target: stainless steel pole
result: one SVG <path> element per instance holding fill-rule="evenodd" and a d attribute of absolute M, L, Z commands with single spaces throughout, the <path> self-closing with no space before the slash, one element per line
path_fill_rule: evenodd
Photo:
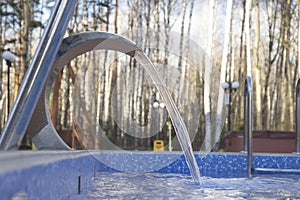
<path fill-rule="evenodd" d="M 7 64 L 8 69 L 7 70 L 7 115 L 9 114 L 10 110 L 10 69 L 12 64 L 11 62 L 7 60 L 6 62 Z"/>
<path fill-rule="evenodd" d="M 77 0 L 58 0 L 54 7 L 49 21 L 41 39 L 32 61 L 25 76 L 15 103 L 9 116 L 7 123 L 6 123 L 0 138 L 0 149 L 7 150 L 17 150 L 23 138 L 36 106 L 39 98 L 42 92 L 53 65 L 54 60 L 64 35 L 70 19 L 73 13 Z"/>
<path fill-rule="evenodd" d="M 247 83 L 247 93 L 248 91 L 247 100 L 247 111 L 246 115 L 247 121 L 247 128 L 246 126 L 247 134 L 247 151 L 247 158 L 248 162 L 247 169 L 248 177 L 250 178 L 252 175 L 252 152 L 253 154 L 252 145 L 252 80 L 250 76 L 248 76 L 246 81 Z"/>
<path fill-rule="evenodd" d="M 296 123 L 296 153 L 300 154 L 300 78 L 297 83 L 296 90 L 296 111 L 295 115 Z"/>
<path fill-rule="evenodd" d="M 248 150 L 248 128 L 247 130 L 248 124 L 248 116 L 247 118 L 248 114 L 248 95 L 249 91 L 248 93 L 247 79 L 245 79 L 244 94 L 244 152 L 247 152 Z"/>

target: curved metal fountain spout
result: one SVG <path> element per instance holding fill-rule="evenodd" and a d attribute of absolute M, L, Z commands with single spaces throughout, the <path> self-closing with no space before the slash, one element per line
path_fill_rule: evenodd
<path fill-rule="evenodd" d="M 127 39 L 115 34 L 103 32 L 86 32 L 70 36 L 64 39 L 59 49 L 53 65 L 53 68 L 44 91 L 44 95 L 41 96 L 37 107 L 39 111 L 35 113 L 33 119 L 28 128 L 29 132 L 34 133 L 32 140 L 35 145 L 38 149 L 62 149 L 67 146 L 60 138 L 55 129 L 52 123 L 50 114 L 48 106 L 49 104 L 49 98 L 52 86 L 56 78 L 63 68 L 65 66 L 73 59 L 80 55 L 93 50 L 99 50 L 101 49 L 118 51 L 133 57 L 136 50 L 139 50 L 136 44 Z M 37 128 L 37 123 L 41 127 Z M 41 113 L 43 114 L 41 118 Z"/>

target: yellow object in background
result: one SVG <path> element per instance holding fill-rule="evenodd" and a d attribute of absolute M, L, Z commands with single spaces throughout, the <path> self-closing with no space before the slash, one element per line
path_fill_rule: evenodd
<path fill-rule="evenodd" d="M 164 141 L 162 140 L 154 140 L 153 152 L 154 151 L 164 151 Z"/>

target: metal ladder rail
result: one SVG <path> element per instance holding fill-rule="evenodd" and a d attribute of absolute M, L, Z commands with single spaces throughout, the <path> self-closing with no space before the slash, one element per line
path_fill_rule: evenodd
<path fill-rule="evenodd" d="M 5 150 L 17 150 L 24 136 L 38 102 L 39 98 L 41 95 L 47 80 L 46 77 L 50 74 L 53 63 L 69 22 L 74 10 L 77 0 L 61 0 L 56 2 L 49 21 L 41 39 L 32 61 L 25 76 L 18 95 L 1 135 L 0 142 L 0 149 Z"/>
<path fill-rule="evenodd" d="M 292 173 L 300 173 L 300 169 L 287 169 L 265 168 L 254 168 L 252 159 L 253 155 L 253 144 L 252 139 L 253 141 L 252 126 L 252 80 L 250 76 L 249 75 L 245 81 L 244 103 L 244 107 L 245 105 L 244 112 L 245 133 L 244 136 L 244 150 L 247 151 L 247 174 L 249 178 L 252 177 L 252 173 L 255 171 L 260 172 L 278 172 L 283 173 L 281 172 Z M 295 113 L 296 125 L 296 153 L 299 154 L 300 152 L 300 78 L 297 83 L 296 92 L 296 109 Z"/>
<path fill-rule="evenodd" d="M 252 153 L 253 155 L 252 148 L 252 78 L 249 76 L 248 76 L 245 81 L 244 96 L 244 122 L 245 126 L 244 139 L 245 150 L 247 153 L 247 174 L 249 178 L 251 177 L 253 169 L 252 164 Z"/>
<path fill-rule="evenodd" d="M 296 137 L 296 152 L 294 153 L 299 154 L 300 154 L 300 79 L 298 79 L 296 87 L 296 104 L 295 121 Z"/>

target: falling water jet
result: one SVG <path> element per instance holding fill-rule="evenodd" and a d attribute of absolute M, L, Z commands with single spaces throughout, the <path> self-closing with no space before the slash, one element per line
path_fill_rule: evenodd
<path fill-rule="evenodd" d="M 173 100 L 169 91 L 168 91 L 165 83 L 161 76 L 153 64 L 148 57 L 144 54 L 142 50 L 137 50 L 135 53 L 134 58 L 142 65 L 153 81 L 157 88 L 160 94 L 163 99 L 171 119 L 176 131 L 177 135 L 179 141 L 185 157 L 188 166 L 190 170 L 191 176 L 193 177 L 194 181 L 200 184 L 201 182 L 200 172 L 195 158 L 193 152 L 188 132 L 184 122 Z"/>

